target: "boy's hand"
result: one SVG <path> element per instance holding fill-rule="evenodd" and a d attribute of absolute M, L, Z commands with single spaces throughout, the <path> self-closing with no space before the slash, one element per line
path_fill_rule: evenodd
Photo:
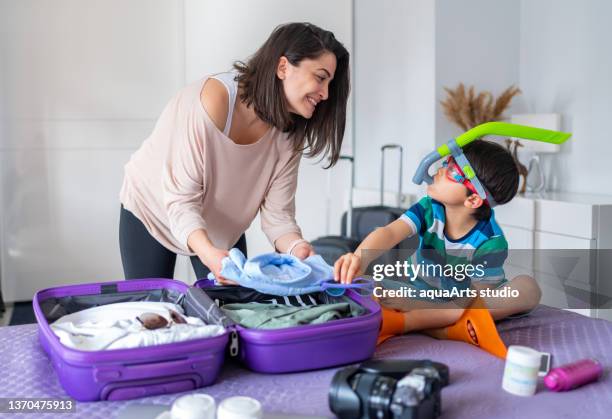
<path fill-rule="evenodd" d="M 349 252 L 342 256 L 335 262 L 334 267 L 334 277 L 335 281 L 340 282 L 344 284 L 350 284 L 355 276 L 362 274 L 361 270 L 362 264 L 361 257 L 353 253 Z"/>
<path fill-rule="evenodd" d="M 378 228 L 368 235 L 359 246 L 354 253 L 348 253 L 340 257 L 334 265 L 334 280 L 344 284 L 348 284 L 352 282 L 355 276 L 361 275 L 367 267 L 374 259 L 393 247 L 406 238 L 414 234 L 413 228 L 401 219 L 398 219 L 385 226 Z M 367 253 L 362 253 L 362 249 L 367 249 Z"/>

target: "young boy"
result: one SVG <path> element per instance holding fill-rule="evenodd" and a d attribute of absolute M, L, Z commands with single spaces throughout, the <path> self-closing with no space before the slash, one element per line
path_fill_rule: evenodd
<path fill-rule="evenodd" d="M 437 172 L 424 197 L 397 220 L 376 230 L 366 237 L 354 253 L 348 253 L 339 258 L 334 265 L 335 280 L 349 284 L 354 277 L 360 275 L 381 250 L 391 249 L 401 241 L 415 234 L 419 234 L 420 242 L 416 255 L 417 263 L 423 265 L 456 266 L 467 263 L 480 268 L 479 274 L 466 279 L 444 273 L 422 275 L 423 269 L 416 279 L 402 281 L 402 285 L 418 290 L 472 290 L 472 294 L 464 294 L 464 299 L 438 298 L 426 304 L 417 298 L 379 298 L 383 311 L 383 324 L 379 338 L 379 343 L 394 335 L 417 331 L 423 331 L 435 337 L 467 341 L 504 359 L 507 350 L 497 333 L 494 321 L 516 314 L 531 311 L 540 301 L 540 290 L 534 279 L 528 276 L 519 276 L 508 282 L 504 277 L 503 264 L 507 256 L 507 243 L 501 229 L 495 220 L 492 206 L 509 202 L 516 194 L 518 186 L 518 171 L 510 153 L 497 143 L 477 140 L 462 149 L 486 193 L 486 199 L 482 198 L 451 156 Z M 487 288 L 502 290 L 507 287 L 505 297 L 474 297 Z M 468 302 L 469 307 L 459 305 L 459 300 Z"/>

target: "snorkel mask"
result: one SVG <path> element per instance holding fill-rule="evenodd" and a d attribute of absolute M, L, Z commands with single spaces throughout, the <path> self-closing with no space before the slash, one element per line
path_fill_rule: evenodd
<path fill-rule="evenodd" d="M 449 141 L 424 157 L 420 163 L 413 177 L 413 182 L 418 185 L 423 183 L 432 184 L 433 180 L 428 171 L 432 164 L 447 156 L 453 156 L 447 163 L 450 167 L 456 162 L 453 178 L 456 182 L 461 183 L 477 194 L 492 208 L 497 204 L 477 177 L 473 168 L 463 152 L 462 147 L 486 135 L 495 135 L 518 138 L 556 144 L 562 144 L 571 137 L 570 133 L 561 132 L 502 122 L 489 122 L 472 128 L 456 138 Z"/>

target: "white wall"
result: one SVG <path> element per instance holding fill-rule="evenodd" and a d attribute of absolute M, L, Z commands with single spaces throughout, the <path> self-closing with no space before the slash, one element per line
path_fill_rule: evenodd
<path fill-rule="evenodd" d="M 331 30 L 351 50 L 351 0 L 288 2 L 278 0 L 187 1 L 147 0 L 56 0 L 52 2 L 0 0 L 0 56 L 3 72 L 0 82 L 3 135 L 0 139 L 0 222 L 1 241 L 0 264 L 4 298 L 9 301 L 30 299 L 36 290 L 57 284 L 113 280 L 123 278 L 118 247 L 119 190 L 123 175 L 123 166 L 148 135 L 164 105 L 187 82 L 209 73 L 227 70 L 234 59 L 246 59 L 263 41 L 276 25 L 290 21 L 310 21 Z M 309 239 L 324 233 L 323 209 L 319 186 L 326 181 L 322 169 L 303 162 L 298 198 L 298 219 Z M 255 252 L 270 249 L 256 227 L 249 232 L 249 243 Z M 177 267 L 176 278 L 187 278 L 192 272 L 183 259 Z"/>
<path fill-rule="evenodd" d="M 435 44 L 436 102 L 435 110 L 436 116 L 436 143 L 441 144 L 461 134 L 462 130 L 447 120 L 439 102 L 447 97 L 443 87 L 455 88 L 461 81 L 467 86 L 474 85 L 477 91 L 488 90 L 496 96 L 511 85 L 519 85 L 519 73 L 518 69 L 519 57 L 520 3 L 515 0 L 436 0 L 436 40 Z M 516 109 L 512 107 L 506 112 L 509 116 Z"/>
<path fill-rule="evenodd" d="M 180 2 L 140 0 L 100 0 L 96 1 L 60 0 L 49 2 L 25 0 L 2 2 L 0 18 L 4 100 L 5 106 L 2 115 L 5 131 L 0 141 L 0 158 L 2 246 L 2 289 L 6 300 L 27 300 L 40 288 L 62 283 L 111 280 L 122 278 L 117 234 L 119 209 L 118 193 L 122 178 L 122 166 L 150 131 L 160 110 L 168 99 L 184 82 L 182 7 Z"/>
<path fill-rule="evenodd" d="M 380 182 L 380 146 L 386 143 L 400 143 L 405 151 L 404 191 L 416 191 L 420 189 L 411 183 L 412 173 L 422 156 L 434 148 L 435 71 L 434 24 L 435 3 L 428 0 L 387 0 L 383 2 L 375 1 L 355 1 L 355 101 L 357 185 L 362 188 L 378 189 Z M 394 191 L 397 187 L 397 172 L 396 157 L 389 156 L 389 164 L 385 173 L 385 189 Z"/>
<path fill-rule="evenodd" d="M 476 0 L 436 0 L 436 139 L 439 144 L 461 132 L 447 120 L 438 104 L 445 96 L 443 86 L 454 86 L 460 81 L 498 94 L 511 84 L 517 84 L 522 90 L 507 113 L 561 113 L 563 123 L 562 129 L 573 133 L 572 139 L 562 146 L 560 153 L 543 157 L 542 161 L 547 178 L 547 189 L 581 193 L 612 194 L 606 164 L 608 156 L 612 153 L 612 142 L 606 138 L 608 130 L 607 121 L 612 113 L 612 81 L 609 76 L 612 72 L 612 56 L 609 52 L 612 32 L 608 19 L 612 14 L 612 3 L 602 0 L 577 1 L 573 0 L 552 1 Z"/>
<path fill-rule="evenodd" d="M 537 1 L 521 1 L 520 72 L 520 84 L 524 94 L 519 98 L 523 110 L 532 113 L 558 112 L 563 116 L 563 129 L 573 133 L 573 137 L 561 147 L 561 152 L 544 160 L 549 189 L 598 194 L 612 194 L 611 177 L 608 169 L 612 148 L 611 134 L 609 122 L 612 111 L 612 50 L 609 43 L 612 38 L 612 27 L 609 20 L 612 15 L 612 3 L 604 0 L 573 1 L 568 0 L 541 0 Z"/>
<path fill-rule="evenodd" d="M 446 96 L 444 87 L 454 87 L 460 82 L 498 94 L 512 84 L 518 84 L 519 36 L 519 3 L 512 0 L 439 0 L 433 1 L 426 0 L 357 1 L 355 6 L 356 110 L 356 136 L 357 186 L 364 188 L 378 188 L 380 180 L 379 146 L 393 141 L 402 144 L 406 152 L 403 181 L 407 192 L 422 193 L 424 188 L 412 184 L 411 179 L 421 158 L 440 144 L 461 133 L 460 129 L 451 124 L 443 114 L 440 103 Z M 386 171 L 385 190 L 395 190 L 397 183 L 397 165 L 390 164 Z"/>

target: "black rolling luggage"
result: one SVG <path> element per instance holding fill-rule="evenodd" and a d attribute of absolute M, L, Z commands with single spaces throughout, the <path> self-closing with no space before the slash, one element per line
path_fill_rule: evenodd
<path fill-rule="evenodd" d="M 342 236 L 337 236 L 329 235 L 314 239 L 311 243 L 317 254 L 321 255 L 326 262 L 332 266 L 339 257 L 348 252 L 354 252 L 361 242 L 355 238 L 351 237 L 349 221 L 346 220 L 351 218 L 352 210 L 352 202 L 354 183 L 354 174 L 353 157 L 347 156 L 341 156 L 340 159 L 349 161 L 351 165 L 351 181 L 349 195 L 349 212 L 343 216 Z M 348 235 L 346 227 L 348 224 L 349 230 Z M 327 191 L 329 195 L 332 191 Z"/>
<path fill-rule="evenodd" d="M 405 209 L 398 207 L 401 203 L 402 191 L 403 163 L 403 149 L 401 145 L 395 144 L 389 144 L 381 146 L 381 167 L 380 190 L 380 204 L 372 206 L 353 208 L 351 217 L 344 213 L 342 220 L 342 229 L 341 234 L 346 237 L 347 233 L 346 227 L 348 224 L 347 219 L 352 217 L 351 228 L 351 233 L 349 235 L 360 242 L 369 234 L 377 228 L 384 226 L 394 221 L 404 213 Z M 397 195 L 397 206 L 393 207 L 384 205 L 384 182 L 385 150 L 399 150 L 400 154 L 399 173 L 399 185 Z M 418 246 L 418 234 L 399 243 L 395 248 L 398 249 L 416 249 Z"/>

